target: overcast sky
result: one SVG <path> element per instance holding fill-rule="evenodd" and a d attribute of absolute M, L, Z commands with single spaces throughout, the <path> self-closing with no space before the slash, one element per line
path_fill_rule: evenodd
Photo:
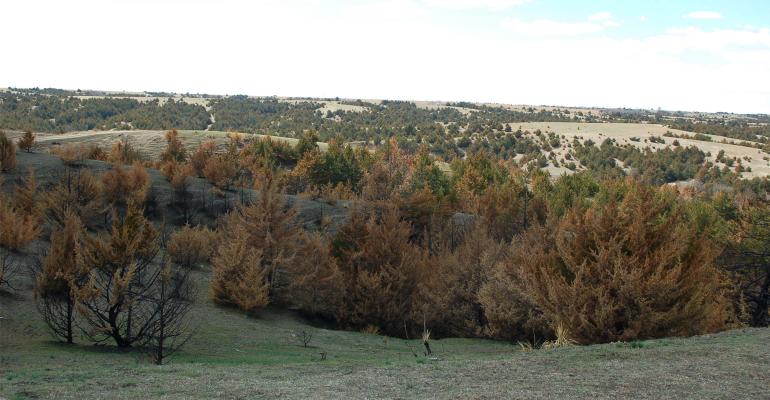
<path fill-rule="evenodd" d="M 604 0 L 585 2 L 561 0 L 280 0 L 246 1 L 224 0 L 68 0 L 10 0 L 0 5 L 3 17 L 3 60 L 0 64 L 0 86 L 264 95 L 429 100 L 460 100 L 522 104 L 650 108 L 685 110 L 770 113 L 770 1 L 634 1 Z"/>

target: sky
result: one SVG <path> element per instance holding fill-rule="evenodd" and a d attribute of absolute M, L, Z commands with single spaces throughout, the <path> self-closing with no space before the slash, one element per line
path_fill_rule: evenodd
<path fill-rule="evenodd" d="M 193 93 L 483 102 L 540 105 L 619 107 L 713 112 L 770 113 L 770 1 L 758 0 L 711 1 L 707 0 L 598 0 L 590 1 L 558 0 L 216 0 L 4 0 L 0 6 L 4 19 L 3 60 L 0 64 L 0 87 L 33 87 Z"/>

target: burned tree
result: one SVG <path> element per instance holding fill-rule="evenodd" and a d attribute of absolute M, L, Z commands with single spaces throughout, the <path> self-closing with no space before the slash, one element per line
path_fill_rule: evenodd
<path fill-rule="evenodd" d="M 152 302 L 148 300 L 162 274 L 163 268 L 158 267 L 155 261 L 160 249 L 159 232 L 143 217 L 141 209 L 129 202 L 125 216 L 121 217 L 113 212 L 111 233 L 105 237 L 88 237 L 84 252 L 84 262 L 88 265 L 90 272 L 87 282 L 76 291 L 79 312 L 86 323 L 85 334 L 95 342 L 102 342 L 110 339 L 114 340 L 118 347 L 129 347 L 145 339 L 152 330 L 157 311 Z"/>
<path fill-rule="evenodd" d="M 70 344 L 73 343 L 75 314 L 75 292 L 88 275 L 88 270 L 84 262 L 82 247 L 83 227 L 79 219 L 75 214 L 68 212 L 62 229 L 54 232 L 51 237 L 51 247 L 48 253 L 44 258 L 37 279 L 35 292 L 38 308 L 44 321 L 54 336 Z"/>
<path fill-rule="evenodd" d="M 165 266 L 146 300 L 154 311 L 154 316 L 142 342 L 144 348 L 148 350 L 155 364 L 162 365 L 164 360 L 180 349 L 192 336 L 192 331 L 187 315 L 191 308 L 194 294 L 190 279 L 191 270 L 168 262 Z"/>
<path fill-rule="evenodd" d="M 11 254 L 4 249 L 0 248 L 0 290 L 11 290 L 15 289 L 11 285 L 11 280 L 14 275 L 18 272 L 17 266 L 18 265 L 11 260 Z"/>
<path fill-rule="evenodd" d="M 739 231 L 734 241 L 728 243 L 723 258 L 724 265 L 736 275 L 741 297 L 746 307 L 748 323 L 752 326 L 767 327 L 770 323 L 770 212 L 765 206 L 760 208 L 747 210 L 742 218 Z"/>

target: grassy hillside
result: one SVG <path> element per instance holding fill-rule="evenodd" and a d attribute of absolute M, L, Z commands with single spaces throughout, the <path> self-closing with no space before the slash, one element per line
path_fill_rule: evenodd
<path fill-rule="evenodd" d="M 537 136 L 531 132 L 541 131 L 545 133 L 552 132 L 560 136 L 560 146 L 551 151 L 562 164 L 557 167 L 551 163 L 546 168 L 554 177 L 575 172 L 566 167 L 567 154 L 572 152 L 571 142 L 576 139 L 582 143 L 589 139 L 599 146 L 605 139 L 614 139 L 619 146 L 632 146 L 640 149 L 649 148 L 655 151 L 667 148 L 674 148 L 675 141 L 684 147 L 693 146 L 707 154 L 706 160 L 721 166 L 716 159 L 721 150 L 727 158 L 740 159 L 744 166 L 752 170 L 741 173 L 743 178 L 765 177 L 770 175 L 770 163 L 768 154 L 760 149 L 738 145 L 734 139 L 710 135 L 711 141 L 687 139 L 695 134 L 689 132 L 672 130 L 658 124 L 604 123 L 531 122 L 509 124 L 514 131 L 518 129 L 528 132 L 523 136 L 537 141 Z M 104 149 L 108 149 L 118 140 L 125 137 L 148 159 L 156 159 L 166 146 L 163 130 L 112 130 L 108 131 L 86 131 L 57 134 L 38 133 L 37 146 L 43 151 L 49 150 L 52 146 L 60 144 L 77 144 L 82 143 L 99 146 Z M 204 131 L 180 130 L 180 138 L 190 152 L 195 150 L 202 142 L 213 140 L 220 145 L 227 143 L 229 133 L 221 131 Z M 286 142 L 294 146 L 299 139 L 277 136 L 268 136 L 273 140 Z M 319 147 L 323 152 L 328 148 L 327 143 L 319 142 Z M 9 137 L 18 138 L 22 132 L 9 132 Z M 648 142 L 649 137 L 656 137 L 661 143 Z M 679 137 L 665 137 L 666 132 L 671 132 Z M 253 135 L 257 137 L 269 137 L 266 135 Z M 543 150 L 542 154 L 547 155 L 551 153 Z M 585 169 L 578 164 L 577 169 Z M 355 146 L 358 142 L 350 142 Z"/>
<path fill-rule="evenodd" d="M 430 398 L 620 398 L 766 398 L 766 384 L 770 378 L 769 329 L 749 329 L 686 339 L 669 339 L 523 352 L 518 345 L 474 339 L 446 339 L 433 342 L 434 358 L 424 357 L 418 340 L 402 340 L 370 334 L 329 330 L 315 326 L 289 311 L 268 310 L 258 317 L 249 317 L 238 312 L 213 306 L 207 299 L 206 283 L 209 271 L 198 271 L 199 301 L 193 313 L 198 332 L 182 351 L 165 366 L 152 366 L 141 352 L 118 353 L 113 346 L 65 345 L 51 341 L 36 311 L 28 277 L 17 280 L 18 293 L 0 297 L 0 396 L 12 399 L 35 398 L 86 399 L 107 398 L 125 399 L 146 398 Z M 314 336 L 306 349 L 295 335 L 304 330 Z M 321 351 L 328 355 L 321 361 Z"/>
<path fill-rule="evenodd" d="M 424 356 L 420 340 L 406 340 L 373 334 L 328 329 L 290 310 L 268 309 L 254 317 L 235 310 L 214 306 L 208 297 L 209 268 L 195 270 L 194 277 L 198 291 L 192 317 L 196 330 L 192 340 L 164 366 L 154 366 L 142 351 L 119 352 L 111 343 L 95 346 L 80 338 L 71 347 L 52 340 L 38 314 L 32 292 L 33 278 L 25 271 L 13 280 L 14 292 L 0 294 L 0 398 L 126 399 L 147 398 L 598 398 L 767 398 L 767 383 L 770 379 L 770 329 L 747 329 L 691 338 L 677 338 L 587 346 L 578 346 L 527 352 L 514 343 L 476 339 L 445 339 L 432 341 L 433 356 Z M 18 153 L 19 167 L 6 176 L 5 190 L 30 167 L 35 167 L 42 186 L 52 183 L 64 171 L 61 161 L 51 155 Z M 349 211 L 342 202 L 334 204 L 295 197 L 304 223 L 315 224 L 324 216 L 338 222 L 346 219 Z M 168 183 L 156 170 L 149 170 L 158 204 L 166 204 L 172 193 Z M 108 164 L 88 160 L 86 167 L 99 172 L 108 168 Z M 39 239 L 29 248 L 29 254 L 39 252 L 49 244 Z M 28 266 L 35 261 L 31 255 L 16 255 L 17 261 Z M 193 191 L 211 189 L 204 181 L 196 178 Z M 305 332 L 313 336 L 306 348 L 299 337 Z"/>

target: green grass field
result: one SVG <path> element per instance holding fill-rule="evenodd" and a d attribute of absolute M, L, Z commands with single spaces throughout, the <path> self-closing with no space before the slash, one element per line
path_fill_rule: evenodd
<path fill-rule="evenodd" d="M 515 344 L 472 339 L 444 339 L 431 342 L 435 357 L 424 357 L 418 340 L 409 341 L 369 334 L 324 329 L 310 324 L 290 311 L 268 310 L 258 317 L 248 317 L 234 310 L 217 307 L 207 300 L 208 271 L 195 273 L 200 287 L 198 302 L 192 316 L 198 329 L 192 341 L 165 366 L 152 366 L 147 355 L 137 352 L 118 352 L 112 345 L 94 346 L 83 341 L 71 347 L 51 340 L 35 309 L 28 276 L 18 280 L 16 295 L 0 294 L 0 398 L 115 399 L 168 398 L 634 398 L 767 398 L 770 379 L 770 329 L 748 329 L 688 339 L 670 339 L 524 352 Z M 293 334 L 303 330 L 313 333 L 309 348 L 305 348 Z M 326 360 L 321 360 L 320 352 L 328 354 Z"/>

